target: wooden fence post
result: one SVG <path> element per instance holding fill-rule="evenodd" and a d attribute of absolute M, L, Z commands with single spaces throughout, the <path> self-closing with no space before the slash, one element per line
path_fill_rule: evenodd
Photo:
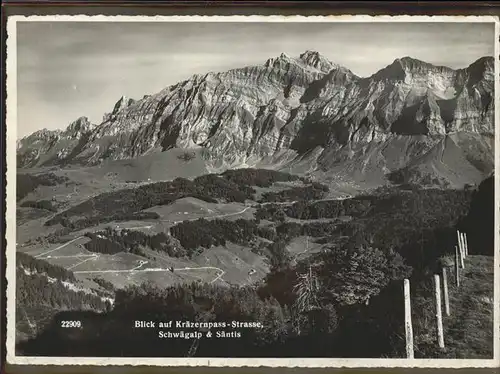
<path fill-rule="evenodd" d="M 460 279 L 459 260 L 459 251 L 458 246 L 455 246 L 455 276 L 457 289 L 460 285 Z"/>
<path fill-rule="evenodd" d="M 468 256 L 469 254 L 469 243 L 467 241 L 467 235 L 464 231 L 464 239 L 465 251 L 465 255 Z"/>
<path fill-rule="evenodd" d="M 464 233 L 461 233 L 462 244 L 464 255 L 464 259 L 465 259 L 467 255 L 467 251 L 465 237 Z"/>
<path fill-rule="evenodd" d="M 461 237 L 462 247 L 463 257 L 465 261 L 466 254 L 465 245 L 463 233 L 461 233 Z"/>
<path fill-rule="evenodd" d="M 436 313 L 437 335 L 437 339 L 439 348 L 444 348 L 444 340 L 442 320 L 441 299 L 440 278 L 438 274 L 435 274 L 434 277 L 435 291 Z"/>
<path fill-rule="evenodd" d="M 408 279 L 404 279 L 404 292 L 405 314 L 405 326 L 406 346 L 406 350 L 407 358 L 414 358 L 413 330 L 412 326 L 411 311 L 410 283 Z"/>
<path fill-rule="evenodd" d="M 461 258 L 463 257 L 463 246 L 460 233 L 457 229 L 457 240 Z"/>
<path fill-rule="evenodd" d="M 463 270 L 464 267 L 464 252 L 462 238 L 461 234 L 457 229 L 457 235 L 458 245 L 460 257 L 460 265 Z"/>
<path fill-rule="evenodd" d="M 466 245 L 464 233 L 461 233 L 463 246 L 464 254 L 464 259 L 466 258 L 467 254 Z"/>
<path fill-rule="evenodd" d="M 445 312 L 446 316 L 449 316 L 450 315 L 450 311 L 449 298 L 448 289 L 447 272 L 446 267 L 443 267 L 442 270 L 443 286 L 444 302 L 445 308 Z"/>

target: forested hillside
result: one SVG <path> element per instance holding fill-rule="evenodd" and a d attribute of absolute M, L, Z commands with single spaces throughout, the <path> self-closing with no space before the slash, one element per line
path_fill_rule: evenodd
<path fill-rule="evenodd" d="M 16 256 L 16 324 L 18 332 L 33 336 L 44 328 L 51 318 L 62 310 L 81 310 L 102 311 L 111 309 L 111 301 L 114 296 L 113 291 L 107 292 L 91 291 L 84 288 L 79 288 L 77 280 L 72 272 L 43 260 L 37 259 L 19 251 Z"/>
<path fill-rule="evenodd" d="M 470 242 L 470 250 L 472 254 L 481 254 L 491 256 L 494 254 L 494 245 L 495 219 L 495 206 L 494 202 L 495 184 L 494 175 L 491 175 L 480 184 L 478 189 L 474 192 L 469 212 L 460 222 L 460 226 L 461 230 L 466 231 Z"/>

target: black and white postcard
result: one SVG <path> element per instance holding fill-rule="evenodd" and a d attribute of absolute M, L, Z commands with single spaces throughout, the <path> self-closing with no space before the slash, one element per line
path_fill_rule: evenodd
<path fill-rule="evenodd" d="M 495 227 L 497 165 L 499 23 L 495 17 L 347 16 L 337 17 L 215 16 L 12 16 L 7 19 L 7 202 L 8 362 L 15 364 L 109 364 L 180 366 L 381 367 L 497 367 L 499 363 L 499 244 Z"/>

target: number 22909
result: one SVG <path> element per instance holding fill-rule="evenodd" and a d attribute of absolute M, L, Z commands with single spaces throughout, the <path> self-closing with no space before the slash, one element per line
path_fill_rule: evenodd
<path fill-rule="evenodd" d="M 61 321 L 61 327 L 64 328 L 78 328 L 82 327 L 82 325 L 81 321 L 77 320 L 75 321 Z"/>

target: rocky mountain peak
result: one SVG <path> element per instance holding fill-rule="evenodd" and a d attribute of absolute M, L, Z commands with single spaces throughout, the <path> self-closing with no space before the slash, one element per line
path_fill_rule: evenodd
<path fill-rule="evenodd" d="M 18 150 L 22 149 L 25 145 L 29 146 L 34 144 L 43 143 L 49 143 L 58 137 L 62 132 L 62 130 L 51 130 L 44 128 L 34 132 L 31 134 L 16 141 L 17 148 Z"/>
<path fill-rule="evenodd" d="M 58 134 L 62 133 L 62 130 L 57 129 L 55 130 L 50 130 L 46 128 L 39 130 L 26 137 L 27 138 L 37 138 L 42 139 L 51 137 Z"/>
<path fill-rule="evenodd" d="M 494 75 L 494 58 L 491 56 L 486 56 L 477 60 L 465 69 L 471 76 L 477 77 L 479 79 L 487 77 L 491 79 Z"/>
<path fill-rule="evenodd" d="M 71 123 L 70 124 L 63 133 L 62 135 L 68 137 L 78 139 L 84 134 L 92 130 L 94 126 L 95 125 L 91 124 L 88 118 L 84 116 L 82 116 L 76 120 Z"/>
<path fill-rule="evenodd" d="M 122 110 L 126 108 L 135 102 L 135 100 L 131 98 L 127 98 L 126 96 L 122 96 L 116 103 L 112 112 L 112 114 L 115 114 Z"/>
<path fill-rule="evenodd" d="M 333 69 L 339 67 L 338 65 L 334 64 L 325 57 L 316 51 L 308 50 L 301 54 L 299 58 L 306 64 L 324 72 L 327 73 Z"/>
<path fill-rule="evenodd" d="M 309 155 L 312 150 L 324 153 L 317 160 L 325 169 L 347 158 L 354 158 L 358 149 L 363 155 L 364 147 L 393 138 L 406 143 L 406 137 L 446 136 L 460 132 L 474 135 L 494 133 L 493 58 L 480 59 L 465 69 L 455 70 L 430 64 L 410 57 L 399 58 L 369 78 L 359 78 L 346 68 L 334 64 L 318 52 L 309 50 L 296 57 L 291 57 L 284 53 L 267 60 L 264 65 L 249 66 L 224 72 L 199 74 L 137 101 L 122 96 L 116 103 L 113 109 L 95 129 L 84 116 L 73 122 L 64 133 L 51 131 L 46 140 L 33 137 L 25 139 L 18 152 L 20 166 L 44 165 L 77 162 L 92 166 L 108 159 L 125 159 L 176 148 L 204 147 L 207 165 L 215 169 L 236 167 L 281 155 Z M 409 155 L 400 159 L 410 160 Z M 387 165 L 391 171 L 395 166 Z"/>
<path fill-rule="evenodd" d="M 456 72 L 448 67 L 442 66 L 438 66 L 407 56 L 405 57 L 396 59 L 389 65 L 376 73 L 369 78 L 380 80 L 404 80 L 407 78 L 415 77 L 419 76 L 424 77 L 430 74 L 452 75 Z"/>
<path fill-rule="evenodd" d="M 111 113 L 106 113 L 104 114 L 102 122 L 106 122 L 116 116 L 116 114 L 125 109 L 136 102 L 134 99 L 126 97 L 127 96 L 122 96 L 115 104 Z"/>
<path fill-rule="evenodd" d="M 474 66 L 482 67 L 485 69 L 493 69 L 494 67 L 494 63 L 495 61 L 493 56 L 483 56 L 471 64 L 469 67 L 470 68 Z"/>
<path fill-rule="evenodd" d="M 406 71 L 414 74 L 419 73 L 429 73 L 427 72 L 442 73 L 449 74 L 454 72 L 454 70 L 448 67 L 444 66 L 439 66 L 435 65 L 407 56 L 396 60 L 402 67 Z"/>
<path fill-rule="evenodd" d="M 270 58 L 265 62 L 264 66 L 267 67 L 281 67 L 287 64 L 293 63 L 293 59 L 285 53 L 281 53 L 278 57 L 274 57 Z"/>
<path fill-rule="evenodd" d="M 350 81 L 355 79 L 359 79 L 359 77 L 357 76 L 348 69 L 344 67 L 340 66 L 338 66 L 338 67 L 331 70 L 330 71 L 326 76 L 329 82 L 333 84 L 333 83 L 338 84 L 343 84 Z"/>
<path fill-rule="evenodd" d="M 291 64 L 302 69 L 313 71 L 322 74 L 326 74 L 332 70 L 342 68 L 338 65 L 333 63 L 317 51 L 308 50 L 296 57 L 292 57 L 285 53 L 281 53 L 278 57 L 274 57 L 267 60 L 264 65 L 266 67 L 272 67 L 284 69 L 288 68 Z"/>

